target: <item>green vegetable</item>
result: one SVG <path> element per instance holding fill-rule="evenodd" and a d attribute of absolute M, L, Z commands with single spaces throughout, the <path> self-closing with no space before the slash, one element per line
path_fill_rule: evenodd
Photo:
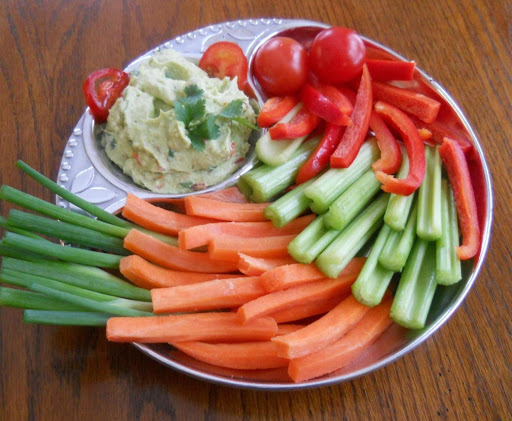
<path fill-rule="evenodd" d="M 32 323 L 52 325 L 83 326 L 105 326 L 108 319 L 113 316 L 108 314 L 91 312 L 67 311 L 56 311 L 34 310 L 25 310 L 23 320 L 26 323 Z"/>
<path fill-rule="evenodd" d="M 83 310 L 83 307 L 67 303 L 63 301 L 54 299 L 39 293 L 24 290 L 5 287 L 0 287 L 0 306 L 21 308 L 30 309 L 47 310 L 70 311 Z"/>
<path fill-rule="evenodd" d="M 390 317 L 398 324 L 407 328 L 415 329 L 419 329 L 423 328 L 430 308 L 437 284 L 435 280 L 435 245 L 417 237 L 400 279 L 390 312 Z"/>
<path fill-rule="evenodd" d="M 385 211 L 389 197 L 387 194 L 381 194 L 356 218 L 342 231 L 338 235 L 322 253 L 316 258 L 316 264 L 321 271 L 329 277 L 336 278 L 350 261 L 371 237 L 376 230 L 382 225 L 382 217 Z"/>

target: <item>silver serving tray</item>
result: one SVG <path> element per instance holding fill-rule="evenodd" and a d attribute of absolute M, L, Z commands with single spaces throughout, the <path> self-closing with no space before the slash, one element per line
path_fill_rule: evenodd
<path fill-rule="evenodd" d="M 417 331 L 406 330 L 395 325 L 382 335 L 376 343 L 355 362 L 339 371 L 319 378 L 297 384 L 290 381 L 283 370 L 244 371 L 219 368 L 195 360 L 165 344 L 133 344 L 141 351 L 164 365 L 191 376 L 214 383 L 250 389 L 271 390 L 284 390 L 303 389 L 330 385 L 353 379 L 371 372 L 392 362 L 409 352 L 423 342 L 445 323 L 460 305 L 475 281 L 483 264 L 489 243 L 493 211 L 493 197 L 490 173 L 480 144 L 468 121 L 455 101 L 437 82 L 420 70 L 423 80 L 452 107 L 467 131 L 482 164 L 483 182 L 480 193 L 486 201 L 481 251 L 476 261 L 463 264 L 463 280 L 454 286 L 438 288 L 425 328 Z M 123 208 L 128 192 L 140 197 L 153 199 L 185 196 L 156 194 L 138 186 L 108 159 L 94 135 L 94 124 L 90 113 L 87 109 L 78 122 L 66 144 L 58 174 L 59 185 L 110 212 L 115 212 Z M 311 32 L 330 26 L 322 23 L 304 20 L 272 19 L 250 19 L 211 25 L 188 33 L 168 41 L 143 55 L 128 65 L 126 71 L 134 70 L 139 64 L 160 49 L 173 48 L 192 60 L 197 60 L 210 44 L 223 40 L 235 42 L 245 51 L 251 65 L 254 51 L 267 39 L 281 32 L 294 33 L 299 27 Z M 219 189 L 234 184 L 240 175 L 249 170 L 255 163 L 254 147 L 250 149 L 246 163 L 227 180 L 202 192 Z M 367 42 L 386 51 L 399 59 L 406 59 L 381 44 L 365 38 Z M 57 196 L 57 203 L 60 207 L 82 211 Z M 260 104 L 265 98 L 254 81 L 250 79 Z M 254 135 L 252 143 L 258 139 Z"/>

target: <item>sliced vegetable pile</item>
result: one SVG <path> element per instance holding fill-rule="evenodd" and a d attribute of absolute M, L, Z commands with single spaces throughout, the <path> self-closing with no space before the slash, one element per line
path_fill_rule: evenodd
<path fill-rule="evenodd" d="M 107 339 L 120 342 L 168 343 L 197 360 L 235 370 L 285 369 L 295 383 L 333 372 L 351 363 L 395 322 L 413 330 L 424 327 L 437 285 L 450 285 L 461 280 L 461 259 L 472 259 L 481 248 L 477 209 L 466 157 L 472 147 L 463 134 L 441 118 L 445 104 L 415 80 L 414 64 L 390 60 L 365 44 L 356 33 L 341 27 L 321 31 L 308 49 L 296 41 L 282 38 L 268 40 L 256 53 L 254 75 L 269 97 L 257 119 L 260 126 L 268 128 L 255 148 L 261 163 L 240 178 L 236 188 L 164 201 L 165 209 L 129 194 L 120 218 L 84 201 L 19 161 L 18 167 L 58 195 L 94 217 L 72 212 L 7 186 L 0 188 L 0 198 L 35 213 L 12 210 L 0 224 L 7 231 L 0 243 L 1 264 L 0 281 L 11 286 L 0 287 L 0 305 L 24 308 L 25 322 L 70 325 L 106 326 Z M 241 87 L 248 88 L 246 67 L 234 60 L 241 52 L 220 42 L 202 60 L 204 68 L 216 77 L 237 77 Z M 55 244 L 44 237 L 62 240 L 70 245 Z M 289 66 L 290 78 L 277 80 Z M 275 57 L 281 60 L 266 74 Z"/>

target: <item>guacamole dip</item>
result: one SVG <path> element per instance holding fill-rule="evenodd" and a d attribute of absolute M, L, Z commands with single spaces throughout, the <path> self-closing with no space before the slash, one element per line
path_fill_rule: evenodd
<path fill-rule="evenodd" d="M 201 69 L 172 49 L 164 49 L 141 64 L 130 76 L 130 83 L 110 110 L 108 120 L 101 136 L 102 144 L 109 158 L 138 184 L 152 191 L 160 193 L 184 193 L 203 189 L 222 181 L 235 171 L 243 162 L 249 147 L 248 139 L 251 129 L 229 119 L 216 116 L 233 101 L 242 102 L 242 117 L 254 124 L 255 114 L 246 95 L 238 89 L 237 80 L 211 78 Z M 217 126 L 215 138 L 201 140 L 199 145 L 191 140 L 190 128 L 199 121 L 183 122 L 183 113 L 177 113 L 181 101 L 186 100 L 189 92 L 199 93 L 204 106 L 203 121 L 210 117 Z"/>

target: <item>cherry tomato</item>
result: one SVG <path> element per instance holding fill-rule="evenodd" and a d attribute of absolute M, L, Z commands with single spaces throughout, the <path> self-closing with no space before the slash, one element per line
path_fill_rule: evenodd
<path fill-rule="evenodd" d="M 362 39 L 356 32 L 350 29 L 342 27 L 331 27 L 320 32 L 313 41 L 309 54 L 311 68 L 321 82 L 332 84 L 338 84 L 346 82 L 352 79 L 361 73 L 365 58 L 366 48 Z"/>
<path fill-rule="evenodd" d="M 307 53 L 304 47 L 294 39 L 285 37 L 276 37 L 270 39 L 258 49 L 254 61 L 254 73 L 260 85 L 268 96 L 283 96 L 292 95 L 299 91 L 306 81 L 308 73 L 308 62 Z"/>
<path fill-rule="evenodd" d="M 83 86 L 83 90 L 86 101 L 94 118 L 97 123 L 102 123 L 106 121 L 108 117 L 110 108 L 121 95 L 123 90 L 128 84 L 130 79 L 129 75 L 121 70 L 114 68 L 106 68 L 95 71 L 88 76 Z"/>
<path fill-rule="evenodd" d="M 199 67 L 207 73 L 210 77 L 214 77 L 222 79 L 226 77 L 232 78 L 237 77 L 237 82 L 239 89 L 244 90 L 246 86 L 248 66 L 247 59 L 241 47 L 234 43 L 225 41 L 221 41 L 213 44 L 207 48 L 199 62 Z"/>

